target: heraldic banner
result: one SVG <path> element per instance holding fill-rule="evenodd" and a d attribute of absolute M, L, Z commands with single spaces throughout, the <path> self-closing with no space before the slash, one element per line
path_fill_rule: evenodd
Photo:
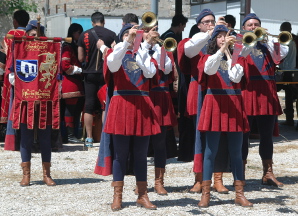
<path fill-rule="evenodd" d="M 59 96 L 59 80 L 57 79 L 60 74 L 61 46 L 61 42 L 49 41 L 32 41 L 24 40 L 22 41 L 15 41 L 14 48 L 14 61 L 13 59 L 15 78 L 15 94 L 13 104 L 12 114 L 13 128 L 15 129 L 19 129 L 21 123 L 26 123 L 29 130 L 34 128 L 34 122 L 38 122 L 38 129 L 45 129 L 47 125 L 52 125 L 52 129 L 59 129 L 60 121 Z"/>

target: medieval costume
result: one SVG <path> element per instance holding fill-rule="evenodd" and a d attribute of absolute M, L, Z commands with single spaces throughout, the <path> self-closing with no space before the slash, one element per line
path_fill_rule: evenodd
<path fill-rule="evenodd" d="M 167 140 L 167 132 L 169 127 L 174 127 L 177 123 L 176 115 L 174 109 L 171 97 L 169 90 L 169 84 L 173 82 L 174 78 L 173 69 L 174 61 L 172 53 L 167 53 L 162 57 L 161 54 L 162 53 L 161 49 L 165 49 L 156 44 L 152 48 L 153 55 L 151 56 L 157 61 L 159 69 L 153 79 L 151 79 L 151 87 L 149 95 L 153 103 L 154 107 L 158 120 L 158 122 L 161 128 L 161 133 L 151 136 L 150 140 L 153 146 L 154 154 L 155 176 L 155 184 L 154 188 L 156 192 L 160 195 L 167 195 L 167 192 L 164 188 L 164 177 L 167 155 L 167 150 L 166 146 Z M 162 67 L 161 62 L 166 62 Z M 161 61 L 161 58 L 165 59 L 165 61 Z"/>
<path fill-rule="evenodd" d="M 111 78 L 113 82 L 113 95 L 110 102 L 106 108 L 106 118 L 104 124 L 104 133 L 112 135 L 113 161 L 112 167 L 113 179 L 112 185 L 114 188 L 114 200 L 111 206 L 113 211 L 122 209 L 122 194 L 126 169 L 127 159 L 129 152 L 130 141 L 133 140 L 134 166 L 134 172 L 137 182 L 138 194 L 137 205 L 149 209 L 156 209 L 156 206 L 151 203 L 147 195 L 147 153 L 150 136 L 161 132 L 157 117 L 151 100 L 149 94 L 150 80 L 147 78 L 152 78 L 156 73 L 157 68 L 156 61 L 152 59 L 149 53 L 150 46 L 147 42 L 138 49 L 135 54 L 127 47 L 132 47 L 131 42 L 126 41 L 134 35 L 129 33 L 125 40 L 115 45 L 114 50 L 108 50 L 104 63 L 104 73 L 106 82 L 109 89 Z M 118 39 L 122 40 L 122 36 L 136 29 L 131 29 L 132 25 L 127 24 L 122 29 Z M 97 166 L 94 172 L 99 173 L 105 168 Z M 105 158 L 106 161 L 112 158 L 110 157 Z M 103 174 L 110 174 L 106 172 Z"/>
<path fill-rule="evenodd" d="M 241 147 L 243 132 L 247 132 L 249 129 L 248 123 L 244 108 L 243 100 L 241 94 L 241 86 L 240 82 L 244 72 L 245 63 L 244 58 L 240 58 L 235 66 L 231 67 L 231 56 L 227 61 L 227 56 L 223 56 L 226 51 L 229 43 L 232 37 L 225 38 L 228 30 L 224 25 L 217 25 L 214 30 L 208 48 L 208 53 L 215 53 L 212 55 L 207 55 L 203 56 L 198 65 L 199 71 L 202 71 L 199 75 L 199 83 L 206 87 L 207 91 L 204 99 L 198 126 L 199 131 L 206 133 L 206 147 L 204 153 L 202 192 L 202 197 L 198 207 L 209 207 L 211 179 L 214 167 L 214 162 L 220 142 L 220 137 L 221 133 L 225 132 L 228 140 L 229 153 L 231 158 L 231 165 L 236 193 L 235 204 L 245 207 L 249 207 L 253 204 L 246 200 L 243 193 L 243 175 L 241 153 Z M 218 50 L 213 50 L 211 45 L 216 44 Z M 219 47 L 219 42 L 222 45 Z"/>
<path fill-rule="evenodd" d="M 288 47 L 274 42 L 272 38 L 268 38 L 267 43 L 257 42 L 252 48 L 243 50 L 242 56 L 247 56 L 248 70 L 246 75 L 247 85 L 246 89 L 242 93 L 244 100 L 245 110 L 251 127 L 254 119 L 256 120 L 260 137 L 260 144 L 259 153 L 261 157 L 263 165 L 263 171 L 262 184 L 267 184 L 275 186 L 284 186 L 281 182 L 277 181 L 273 173 L 272 167 L 273 147 L 273 142 L 272 137 L 274 133 L 274 129 L 277 125 L 277 116 L 283 113 L 278 99 L 275 78 L 275 73 L 276 65 L 288 54 Z M 249 146 L 249 133 L 245 133 L 243 139 L 242 155 L 243 163 L 247 163 L 248 150 Z M 260 19 L 254 14 L 252 13 L 247 15 L 243 21 L 243 27 L 247 21 L 252 19 L 257 21 L 260 25 Z"/>

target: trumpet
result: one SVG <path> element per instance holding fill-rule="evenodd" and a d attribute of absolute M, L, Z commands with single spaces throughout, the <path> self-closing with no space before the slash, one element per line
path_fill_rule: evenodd
<path fill-rule="evenodd" d="M 256 34 L 255 34 L 251 32 L 246 32 L 243 36 L 242 41 L 243 45 L 247 47 L 252 47 L 256 44 L 257 40 L 257 38 Z"/>
<path fill-rule="evenodd" d="M 175 39 L 171 37 L 168 38 L 164 39 L 166 40 L 163 40 L 159 38 L 154 38 L 158 44 L 164 47 L 166 51 L 170 52 L 174 52 L 175 51 L 177 47 L 177 43 Z"/>
<path fill-rule="evenodd" d="M 154 27 L 157 23 L 157 18 L 155 14 L 156 13 L 150 12 L 146 12 L 142 15 L 141 19 L 143 28 L 150 28 Z"/>
<path fill-rule="evenodd" d="M 236 41 L 241 41 L 243 45 L 243 46 L 248 47 L 252 47 L 256 44 L 257 40 L 257 36 L 252 32 L 246 32 L 243 36 L 242 40 L 235 39 L 232 44 L 233 46 Z"/>
<path fill-rule="evenodd" d="M 293 38 L 291 33 L 287 31 L 283 31 L 278 35 L 274 35 L 267 32 L 266 31 L 265 29 L 261 27 L 257 27 L 254 31 L 250 31 L 237 29 L 233 29 L 233 30 L 237 30 L 241 32 L 245 32 L 249 33 L 250 32 L 255 34 L 256 36 L 256 40 L 258 41 L 262 41 L 266 38 L 265 37 L 269 35 L 270 36 L 278 38 L 278 42 L 283 45 L 289 45 Z"/>
<path fill-rule="evenodd" d="M 154 27 L 157 23 L 157 18 L 155 14 L 156 13 L 151 12 L 147 12 L 143 14 L 141 19 L 142 21 L 141 29 L 142 28 L 150 28 Z M 159 45 L 164 47 L 166 51 L 170 52 L 174 52 L 175 51 L 177 47 L 177 43 L 175 39 L 170 37 L 163 40 L 159 38 L 154 38 L 155 40 Z"/>

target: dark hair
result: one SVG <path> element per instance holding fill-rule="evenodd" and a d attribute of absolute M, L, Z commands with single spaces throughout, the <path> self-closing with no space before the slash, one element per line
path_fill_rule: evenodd
<path fill-rule="evenodd" d="M 69 26 L 68 31 L 67 37 L 72 37 L 74 32 L 80 31 L 81 33 L 83 32 L 83 28 L 80 24 L 76 23 L 73 23 Z"/>
<path fill-rule="evenodd" d="M 233 15 L 229 15 L 229 14 L 223 17 L 225 17 L 225 22 L 230 23 L 232 28 L 234 28 L 236 24 L 236 19 Z"/>
<path fill-rule="evenodd" d="M 291 32 L 292 29 L 291 24 L 290 22 L 283 22 L 280 27 L 280 31 L 287 31 Z"/>
<path fill-rule="evenodd" d="M 104 15 L 100 12 L 96 12 L 91 15 L 91 19 L 92 23 L 104 23 Z"/>
<path fill-rule="evenodd" d="M 19 25 L 19 26 L 24 27 L 26 27 L 30 19 L 30 17 L 28 13 L 24 10 L 18 10 L 14 12 L 13 17 Z"/>
<path fill-rule="evenodd" d="M 217 37 L 215 37 L 211 40 L 210 40 L 207 46 L 207 54 L 208 54 L 212 55 L 216 53 L 219 48 L 217 46 Z"/>
<path fill-rule="evenodd" d="M 172 19 L 172 22 L 171 27 L 174 27 L 179 26 L 180 23 L 183 25 L 187 23 L 188 22 L 188 18 L 186 17 L 182 14 L 177 14 L 179 15 L 175 15 Z"/>
<path fill-rule="evenodd" d="M 214 54 L 219 50 L 219 47 L 217 45 L 217 37 L 215 37 L 211 40 L 210 40 L 207 46 L 207 54 L 213 55 Z M 229 50 L 231 54 L 233 53 L 230 47 L 229 46 Z"/>
<path fill-rule="evenodd" d="M 73 39 L 73 33 L 77 32 L 78 31 L 83 32 L 83 28 L 80 24 L 76 23 L 73 23 L 69 26 L 68 31 L 67 37 L 71 37 L 72 38 L 72 42 L 70 44 L 66 42 L 65 41 L 63 45 L 70 45 L 75 53 L 76 57 L 78 54 L 78 50 L 77 45 Z"/>
<path fill-rule="evenodd" d="M 131 13 L 127 13 L 122 19 L 124 24 L 131 23 L 133 22 L 139 24 L 139 20 L 136 14 Z"/>
<path fill-rule="evenodd" d="M 197 25 L 198 24 L 194 24 L 191 29 L 189 33 L 189 38 L 192 38 L 192 36 L 199 32 L 200 32 L 200 30 Z"/>

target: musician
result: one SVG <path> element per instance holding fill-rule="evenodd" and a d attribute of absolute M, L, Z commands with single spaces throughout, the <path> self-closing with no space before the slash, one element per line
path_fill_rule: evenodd
<path fill-rule="evenodd" d="M 260 140 L 259 153 L 262 160 L 263 170 L 262 184 L 271 185 L 279 187 L 283 186 L 283 183 L 279 182 L 274 176 L 272 167 L 273 161 L 272 162 L 273 152 L 273 142 L 272 138 L 276 121 L 278 115 L 282 114 L 282 112 L 278 97 L 274 76 L 276 65 L 288 54 L 288 47 L 280 44 L 280 51 L 276 54 L 274 47 L 274 38 L 269 38 L 265 41 L 257 42 L 253 48 L 247 48 L 242 50 L 242 56 L 247 56 L 248 68 L 246 75 L 247 84 L 246 89 L 242 91 L 243 99 L 244 97 L 245 110 L 248 116 L 249 123 L 251 128 L 254 119 L 256 120 L 260 136 Z M 244 19 L 242 25 L 244 30 L 252 31 L 261 26 L 261 21 L 257 15 L 253 13 L 249 13 Z M 249 146 L 249 133 L 245 133 L 243 139 L 242 156 L 243 164 L 247 163 L 248 150 Z"/>
<path fill-rule="evenodd" d="M 239 58 L 235 66 L 231 67 L 231 55 L 229 49 L 230 43 L 234 40 L 234 36 L 229 36 L 230 31 L 223 25 L 216 25 L 211 37 L 210 42 L 207 47 L 207 54 L 201 57 L 198 66 L 200 72 L 198 80 L 200 84 L 206 87 L 207 91 L 203 103 L 200 117 L 198 125 L 198 129 L 206 134 L 206 147 L 204 153 L 203 173 L 202 192 L 202 198 L 198 205 L 200 207 L 208 207 L 210 199 L 210 191 L 212 172 L 213 174 L 214 162 L 220 141 L 220 134 L 225 132 L 228 140 L 229 153 L 231 158 L 231 165 L 236 193 L 235 204 L 245 207 L 250 207 L 254 205 L 245 198 L 243 191 L 243 177 L 241 151 L 241 146 L 243 133 L 249 130 L 247 118 L 244 110 L 240 83 L 244 73 L 245 64 L 243 58 Z"/>
<path fill-rule="evenodd" d="M 158 65 L 158 70 L 156 74 L 151 81 L 151 88 L 149 94 L 150 97 L 154 106 L 155 112 L 157 116 L 159 124 L 161 128 L 161 133 L 154 135 L 150 136 L 150 142 L 152 143 L 154 154 L 155 178 L 154 190 L 157 194 L 162 195 L 167 195 L 167 192 L 164 187 L 164 177 L 167 155 L 167 134 L 169 129 L 177 125 L 177 120 L 169 90 L 169 86 L 174 80 L 173 65 L 174 67 L 174 58 L 172 52 L 166 52 L 166 55 L 164 57 L 164 64 L 162 68 L 161 63 L 161 47 L 154 40 L 151 45 L 150 52 L 153 59 L 155 59 Z M 156 27 L 153 27 L 149 33 L 144 33 L 143 36 L 144 42 L 148 34 L 156 34 L 156 37 L 160 35 L 155 31 Z M 145 43 L 143 43 L 143 45 L 148 45 Z"/>
<path fill-rule="evenodd" d="M 180 131 L 179 146 L 180 144 L 179 151 L 185 148 L 185 152 L 192 152 L 192 149 L 195 149 L 194 156 L 194 163 L 195 181 L 194 185 L 190 190 L 191 193 L 200 193 L 202 189 L 201 187 L 202 177 L 202 153 L 204 150 L 204 134 L 196 130 L 202 104 L 204 92 L 203 94 L 204 89 L 197 83 L 198 74 L 197 64 L 203 54 L 206 54 L 206 49 L 207 45 L 216 23 L 214 13 L 209 9 L 203 9 L 196 19 L 197 25 L 200 30 L 200 32 L 196 34 L 191 38 L 183 39 L 178 45 L 178 64 L 185 78 L 186 86 L 189 81 L 189 86 L 187 94 L 187 101 L 186 110 L 180 105 L 179 133 Z M 223 171 L 227 171 L 227 159 L 219 156 L 217 160 L 221 160 L 224 162 L 216 162 L 216 171 L 214 174 L 214 189 L 221 193 L 228 193 L 228 189 L 223 186 L 222 179 Z M 180 153 L 178 160 L 188 161 L 189 159 Z M 217 25 L 221 24 L 226 25 L 225 21 L 220 18 L 224 18 L 220 16 Z M 191 122 L 188 121 L 189 115 L 192 119 L 192 127 L 190 127 Z M 195 134 L 189 134 L 191 130 L 195 131 Z M 180 92 L 180 103 L 183 98 Z M 188 144 L 192 144 L 188 148 L 184 147 Z M 220 147 L 227 147 L 223 143 Z M 194 135 L 196 139 L 193 139 Z M 224 140 L 224 136 L 222 140 Z"/>
<path fill-rule="evenodd" d="M 160 133 L 160 129 L 153 105 L 149 97 L 149 78 L 152 78 L 156 73 L 157 69 L 155 61 L 150 58 L 149 51 L 153 38 L 157 34 L 153 31 L 150 31 L 145 41 L 137 51 L 136 54 L 132 55 L 132 50 L 137 29 L 137 27 L 127 24 L 122 29 L 119 35 L 121 42 L 115 45 L 114 49 L 109 49 L 104 62 L 105 83 L 110 84 L 110 79 L 113 79 L 114 86 L 114 90 L 106 116 L 106 120 L 104 128 L 104 133 L 112 134 L 113 148 L 114 153 L 113 162 L 113 180 L 112 185 L 114 188 L 114 199 L 111 208 L 114 211 L 122 209 L 122 194 L 124 182 L 124 176 L 126 172 L 126 167 L 130 141 L 133 140 L 134 164 L 134 170 L 138 191 L 137 206 L 144 207 L 148 209 L 156 209 L 156 206 L 150 202 L 147 193 L 147 152 L 150 136 Z"/>

